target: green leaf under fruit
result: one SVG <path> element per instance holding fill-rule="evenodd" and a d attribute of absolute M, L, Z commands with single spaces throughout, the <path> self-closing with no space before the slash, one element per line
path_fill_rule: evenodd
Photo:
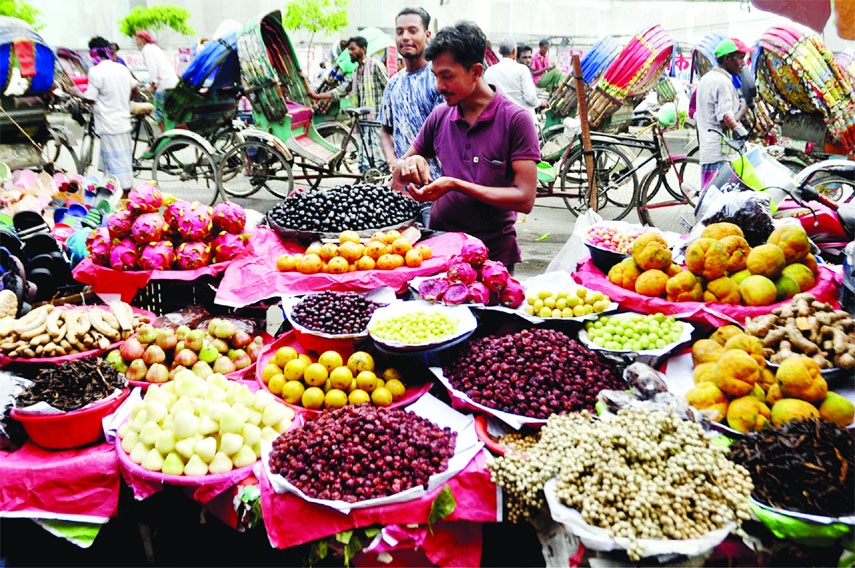
<path fill-rule="evenodd" d="M 453 512 L 456 508 L 456 501 L 449 485 L 447 483 L 434 500 L 429 513 L 428 523 L 431 534 L 433 534 L 432 527 L 433 524 L 445 518 Z"/>

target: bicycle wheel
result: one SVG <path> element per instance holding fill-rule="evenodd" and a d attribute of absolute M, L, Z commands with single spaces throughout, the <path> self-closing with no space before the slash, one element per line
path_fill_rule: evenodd
<path fill-rule="evenodd" d="M 95 150 L 95 142 L 96 136 L 90 133 L 83 136 L 80 143 L 80 151 L 78 154 L 78 172 L 82 175 L 86 176 L 89 168 L 93 162 Z"/>
<path fill-rule="evenodd" d="M 228 125 L 216 131 L 209 139 L 217 155 L 221 161 L 226 152 L 234 146 L 244 141 L 244 137 L 241 130 L 232 125 Z M 220 177 L 220 184 L 230 179 L 239 171 L 240 161 L 238 157 L 234 156 L 231 158 L 232 162 L 229 166 L 220 169 L 220 175 L 225 177 Z"/>
<path fill-rule="evenodd" d="M 290 165 L 281 152 L 263 141 L 251 141 L 240 143 L 228 150 L 219 163 L 218 173 L 223 191 L 228 195 L 234 197 L 247 197 L 256 193 L 259 189 L 264 188 L 277 197 L 285 198 L 293 191 L 294 181 Z"/>
<path fill-rule="evenodd" d="M 815 177 L 811 184 L 816 188 L 818 192 L 827 198 L 837 202 L 846 203 L 850 202 L 855 196 L 855 184 L 851 180 L 828 173 L 820 172 Z"/>
<path fill-rule="evenodd" d="M 160 143 L 154 155 L 152 169 L 152 176 L 162 191 L 178 198 L 214 205 L 218 197 L 217 165 L 210 153 L 201 145 L 188 137 L 179 136 Z"/>
<path fill-rule="evenodd" d="M 341 149 L 344 140 L 349 136 L 350 129 L 340 123 L 324 123 L 316 126 L 317 132 L 331 144 Z M 346 151 L 342 159 L 340 167 L 350 173 L 354 173 L 358 172 L 358 164 L 359 142 L 358 136 L 355 131 L 347 143 Z"/>
<path fill-rule="evenodd" d="M 560 160 L 571 141 L 565 135 L 563 125 L 555 125 L 543 131 L 541 149 L 541 160 L 548 163 L 553 164 Z"/>
<path fill-rule="evenodd" d="M 621 150 L 612 146 L 593 146 L 592 150 L 598 197 L 598 212 L 605 219 L 619 220 L 626 216 L 635 204 L 635 196 L 638 180 L 631 161 Z M 579 149 L 567 160 L 561 171 L 561 191 L 573 195 L 563 197 L 565 204 L 572 214 L 578 216 L 588 209 L 590 205 L 587 171 L 583 152 Z"/>
<path fill-rule="evenodd" d="M 676 159 L 671 167 L 665 172 L 652 171 L 645 177 L 639 190 L 638 205 L 637 209 L 640 221 L 644 224 L 656 227 L 663 230 L 681 233 L 689 233 L 695 221 L 695 192 L 701 188 L 701 167 L 696 157 Z M 655 193 L 655 186 L 660 183 L 670 188 L 680 188 L 680 197 L 676 198 L 668 192 Z"/>
<path fill-rule="evenodd" d="M 81 173 L 79 160 L 76 153 L 66 140 L 51 132 L 51 135 L 43 146 L 42 155 L 43 169 L 52 174 L 60 171 L 76 173 Z"/>
<path fill-rule="evenodd" d="M 155 138 L 155 131 L 151 123 L 143 116 L 139 123 L 139 127 L 132 130 L 133 166 L 133 172 L 135 177 L 139 175 L 141 171 L 149 169 L 149 165 L 145 164 L 146 159 L 144 156 L 150 149 L 153 145 Z"/>

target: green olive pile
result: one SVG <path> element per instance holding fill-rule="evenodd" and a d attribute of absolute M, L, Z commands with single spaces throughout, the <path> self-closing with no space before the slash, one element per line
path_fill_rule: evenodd
<path fill-rule="evenodd" d="M 269 219 L 280 227 L 293 230 L 328 232 L 340 232 L 346 230 L 358 231 L 392 226 L 412 220 L 418 213 L 421 208 L 420 204 L 396 191 L 380 185 L 362 184 L 358 185 L 339 185 L 328 190 L 296 193 L 286 198 L 268 212 Z"/>
<path fill-rule="evenodd" d="M 728 449 L 712 445 L 699 425 L 662 412 L 652 412 L 642 409 L 625 409 L 606 421 L 586 412 L 551 416 L 542 431 L 540 441 L 523 456 L 512 454 L 492 459 L 488 465 L 494 482 L 504 489 L 511 522 L 530 518 L 545 505 L 543 486 L 548 479 L 557 476 L 557 496 L 562 503 L 579 511 L 587 523 L 606 529 L 614 536 L 628 538 L 633 542 L 627 552 L 631 560 L 636 561 L 642 556 L 636 539 L 691 539 L 722 527 L 732 521 L 738 524 L 750 517 L 749 496 L 753 487 L 748 471 L 727 459 Z"/>

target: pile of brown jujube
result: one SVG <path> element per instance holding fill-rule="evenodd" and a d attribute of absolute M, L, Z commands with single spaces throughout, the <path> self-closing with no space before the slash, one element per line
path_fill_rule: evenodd
<path fill-rule="evenodd" d="M 325 291 L 320 293 L 305 296 L 293 309 L 291 315 L 292 320 L 307 329 L 335 335 L 352 334 L 358 334 L 366 331 L 368 322 L 374 312 L 381 305 L 367 299 L 358 293 L 350 292 L 341 292 Z"/>
<path fill-rule="evenodd" d="M 765 505 L 782 509 L 834 517 L 855 514 L 855 442 L 850 432 L 827 421 L 812 419 L 789 422 L 780 427 L 770 428 L 749 434 L 743 439 L 736 439 L 731 448 L 731 459 L 749 470 L 755 486 L 753 497 Z"/>
<path fill-rule="evenodd" d="M 127 384 L 111 364 L 101 359 L 77 359 L 58 366 L 49 366 L 44 368 L 32 379 L 33 384 L 18 396 L 16 407 L 23 408 L 41 402 L 45 402 L 62 411 L 70 411 L 82 408 L 89 404 L 106 398 L 118 389 L 124 388 Z"/>
<path fill-rule="evenodd" d="M 597 393 L 603 389 L 617 389 L 626 387 L 612 365 L 600 359 L 598 355 L 564 334 L 554 330 L 536 328 L 502 336 L 489 336 L 470 341 L 452 363 L 444 368 L 444 374 L 456 389 L 465 393 L 474 401 L 490 408 L 532 418 L 547 419 L 551 414 L 593 409 L 597 401 Z"/>
<path fill-rule="evenodd" d="M 417 415 L 400 409 L 382 409 L 367 404 L 326 411 L 303 427 L 285 433 L 274 441 L 270 459 L 271 472 L 281 475 L 306 495 L 312 498 L 343 501 L 351 503 L 392 495 L 420 485 L 426 485 L 431 475 L 446 470 L 456 444 L 456 434 Z"/>

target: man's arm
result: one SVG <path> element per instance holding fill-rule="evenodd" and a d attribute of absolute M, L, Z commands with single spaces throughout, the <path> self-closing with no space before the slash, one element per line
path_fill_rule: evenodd
<path fill-rule="evenodd" d="M 398 158 L 395 151 L 393 136 L 394 132 L 392 128 L 385 125 L 381 127 L 380 134 L 380 140 L 383 153 L 387 163 L 389 165 L 390 169 L 394 167 L 394 163 L 398 161 Z"/>
<path fill-rule="evenodd" d="M 336 100 L 340 98 L 348 96 L 352 90 L 353 86 L 353 76 L 345 81 L 335 89 L 322 93 L 316 93 L 312 88 L 308 89 L 308 93 L 309 97 L 317 100 L 328 99 Z M 357 73 L 359 71 L 354 69 L 353 73 Z"/>
<path fill-rule="evenodd" d="M 540 101 L 537 95 L 537 91 L 531 74 L 522 65 L 519 69 L 519 79 L 521 83 L 522 93 L 523 99 L 526 104 L 532 108 L 536 108 L 540 106 Z"/>

